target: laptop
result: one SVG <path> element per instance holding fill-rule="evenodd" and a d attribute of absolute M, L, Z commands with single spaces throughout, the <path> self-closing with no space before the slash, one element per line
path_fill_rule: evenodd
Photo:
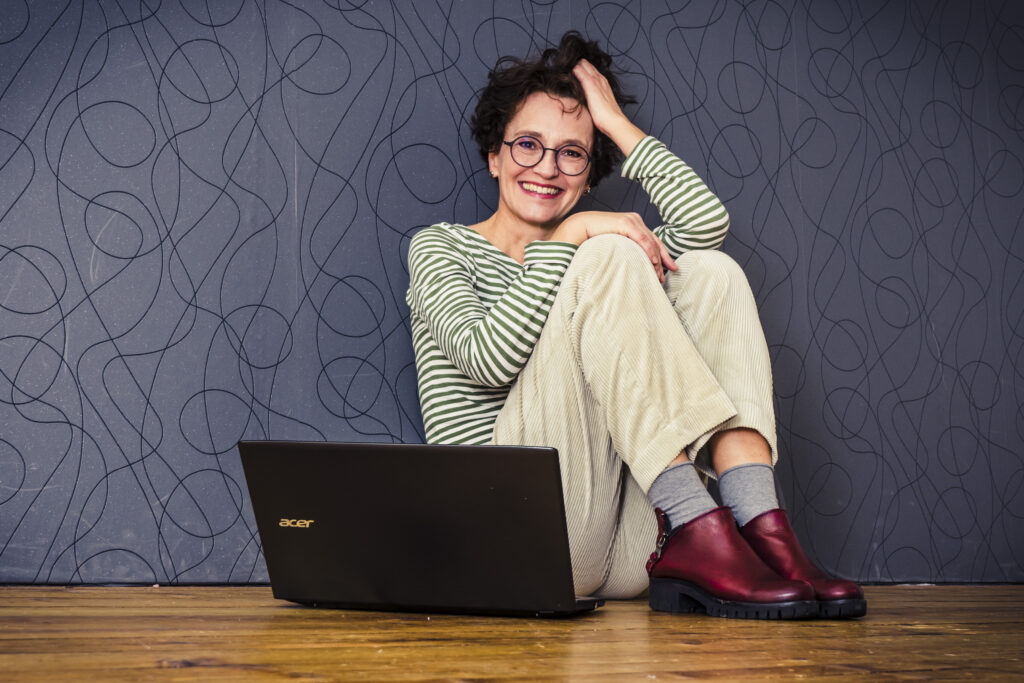
<path fill-rule="evenodd" d="M 509 446 L 470 446 L 263 441 L 242 441 L 238 447 L 275 598 L 313 606 L 358 609 L 527 616 L 567 616 L 589 611 L 605 603 L 602 599 L 576 597 L 574 591 L 557 450 L 550 448 Z"/>

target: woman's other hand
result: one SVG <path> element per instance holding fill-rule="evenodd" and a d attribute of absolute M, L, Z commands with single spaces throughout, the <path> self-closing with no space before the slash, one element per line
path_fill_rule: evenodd
<path fill-rule="evenodd" d="M 653 266 L 660 281 L 664 282 L 666 268 L 676 272 L 677 266 L 662 241 L 648 228 L 639 214 L 630 212 L 583 211 L 569 216 L 549 235 L 548 240 L 570 242 L 578 245 L 590 238 L 600 234 L 617 234 L 630 238 L 642 248 Z"/>
<path fill-rule="evenodd" d="M 620 148 L 624 155 L 628 155 L 639 141 L 645 137 L 645 133 L 632 123 L 624 114 L 615 98 L 611 87 L 606 78 L 587 59 L 581 59 L 572 70 L 582 87 L 586 98 L 586 104 L 596 128 L 605 134 Z"/>

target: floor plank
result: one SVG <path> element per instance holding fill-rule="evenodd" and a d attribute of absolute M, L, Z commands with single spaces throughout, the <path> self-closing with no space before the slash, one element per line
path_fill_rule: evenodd
<path fill-rule="evenodd" d="M 269 587 L 80 587 L 0 586 L 0 680 L 273 680 L 691 680 L 837 679 L 842 680 L 1024 680 L 1024 585 L 1007 586 L 868 586 L 869 612 L 865 619 L 846 621 L 762 622 L 663 614 L 650 611 L 644 602 L 612 602 L 590 615 L 572 619 L 550 620 L 307 609 L 271 599 Z"/>

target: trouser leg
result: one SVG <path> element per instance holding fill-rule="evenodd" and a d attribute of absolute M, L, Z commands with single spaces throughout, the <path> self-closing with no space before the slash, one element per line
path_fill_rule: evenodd
<path fill-rule="evenodd" d="M 567 271 L 538 344 L 516 382 L 496 423 L 494 442 L 550 445 L 559 449 L 576 592 L 622 598 L 637 594 L 647 586 L 642 566 L 657 536 L 653 512 L 645 494 L 652 481 L 682 450 L 732 417 L 736 411 L 686 332 L 642 251 L 630 239 L 603 235 L 584 242 Z"/>
<path fill-rule="evenodd" d="M 719 251 L 689 251 L 677 260 L 678 271 L 669 274 L 666 284 L 667 294 L 688 336 L 736 409 L 736 414 L 715 431 L 742 427 L 756 430 L 766 439 L 771 449 L 773 464 L 778 458 L 770 358 L 754 297 L 744 272 L 732 258 Z M 711 476 L 716 476 L 705 448 L 714 432 L 701 435 L 689 448 L 690 457 L 700 469 Z"/>
<path fill-rule="evenodd" d="M 668 274 L 665 289 L 688 337 L 692 339 L 699 353 L 737 409 L 737 414 L 716 428 L 701 435 L 687 450 L 691 459 L 697 461 L 709 475 L 715 476 L 705 446 L 713 434 L 724 429 L 743 427 L 757 430 L 768 440 L 774 462 L 777 458 L 777 451 L 770 360 L 755 301 L 745 274 L 735 261 L 725 254 L 717 251 L 696 251 L 684 255 L 677 261 L 678 271 Z M 650 500 L 631 477 L 624 486 L 617 532 L 607 565 L 609 569 L 605 581 L 596 593 L 609 597 L 629 595 L 630 590 L 643 590 L 648 578 L 642 567 L 651 551 L 649 543 L 653 525 Z"/>

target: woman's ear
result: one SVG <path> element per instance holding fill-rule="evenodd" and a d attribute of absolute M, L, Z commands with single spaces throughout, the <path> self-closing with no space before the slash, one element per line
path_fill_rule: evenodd
<path fill-rule="evenodd" d="M 490 174 L 493 178 L 497 178 L 498 172 L 499 171 L 497 155 L 495 152 L 490 152 L 488 155 L 488 165 Z"/>

